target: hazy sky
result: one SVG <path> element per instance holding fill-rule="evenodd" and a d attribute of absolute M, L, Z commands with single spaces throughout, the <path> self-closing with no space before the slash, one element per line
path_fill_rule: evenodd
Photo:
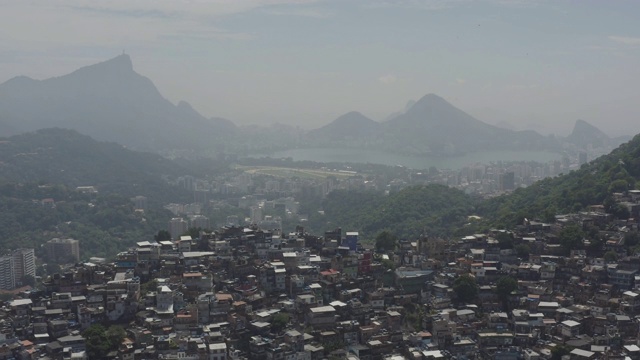
<path fill-rule="evenodd" d="M 640 1 L 488 1 L 348 0 L 326 1 L 286 0 L 107 0 L 99 1 L 77 0 L 0 0 L 0 83 L 20 74 L 39 79 L 62 75 L 81 67 L 117 56 L 124 50 L 131 56 L 136 71 L 152 79 L 161 92 L 172 101 L 186 100 L 206 116 L 223 116 L 239 124 L 288 123 L 310 128 L 326 124 L 345 112 L 357 110 L 378 121 L 403 108 L 408 101 L 434 92 L 471 114 L 493 125 L 504 120 L 517 129 L 530 128 L 566 135 L 579 117 L 614 135 L 640 132 Z"/>

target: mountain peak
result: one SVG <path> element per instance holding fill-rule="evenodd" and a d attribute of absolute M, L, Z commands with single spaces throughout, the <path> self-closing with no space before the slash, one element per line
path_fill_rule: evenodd
<path fill-rule="evenodd" d="M 413 103 L 407 110 L 407 112 L 422 111 L 435 107 L 440 107 L 445 106 L 453 108 L 453 106 L 441 97 L 433 93 L 429 93 L 421 98 L 416 102 Z"/>
<path fill-rule="evenodd" d="M 584 120 L 580 119 L 578 119 L 575 123 L 572 133 L 572 135 L 580 135 L 578 134 L 587 132 L 594 135 L 601 136 L 606 136 L 600 129 L 591 124 Z"/>
<path fill-rule="evenodd" d="M 129 55 L 124 53 L 113 58 L 97 64 L 95 65 L 97 66 L 101 65 L 105 67 L 110 67 L 129 71 L 133 71 L 133 66 L 132 61 Z"/>
<path fill-rule="evenodd" d="M 572 132 L 567 138 L 568 141 L 582 147 L 586 147 L 590 145 L 597 146 L 603 146 L 608 143 L 609 139 L 608 135 L 607 135 L 599 129 L 586 121 L 579 119 L 576 121 Z"/>
<path fill-rule="evenodd" d="M 416 104 L 423 103 L 433 103 L 437 102 L 444 103 L 448 103 L 445 99 L 433 93 L 430 93 L 425 95 L 416 102 L 413 103 L 414 107 Z"/>
<path fill-rule="evenodd" d="M 234 127 L 228 122 L 209 121 L 185 102 L 175 105 L 161 95 L 151 80 L 134 71 L 129 55 L 123 54 L 108 60 L 81 68 L 69 74 L 34 82 L 24 78 L 18 78 L 0 87 L 0 107 L 2 111 L 2 127 L 5 132 L 16 133 L 51 127 L 70 128 L 100 140 L 115 141 L 133 148 L 148 150 L 198 148 L 205 146 L 213 138 L 222 139 L 226 136 L 231 136 L 227 130 Z"/>
<path fill-rule="evenodd" d="M 459 110 L 452 105 L 446 100 L 435 94 L 427 94 L 421 98 L 413 104 L 406 110 L 405 114 L 416 113 L 421 114 L 427 111 L 431 112 L 437 109 L 440 109 L 436 111 L 443 111 L 446 109 L 452 109 Z"/>
<path fill-rule="evenodd" d="M 360 137 L 375 136 L 380 126 L 380 124 L 357 111 L 351 111 L 340 116 L 330 123 L 320 128 L 310 131 L 309 134 L 316 138 L 324 139 L 322 138 L 333 139 L 356 138 Z"/>
<path fill-rule="evenodd" d="M 0 85 L 9 87 L 10 86 L 21 88 L 31 85 L 37 82 L 37 80 L 35 80 L 27 76 L 22 75 L 11 78 L 2 84 L 0 84 Z"/>
<path fill-rule="evenodd" d="M 338 119 L 353 118 L 367 118 L 363 114 L 357 111 L 350 111 L 338 117 Z"/>
<path fill-rule="evenodd" d="M 574 132 L 576 128 L 586 127 L 584 128 L 594 128 L 596 127 L 592 125 L 586 121 L 581 119 L 577 119 L 574 126 Z"/>
<path fill-rule="evenodd" d="M 126 54 L 122 54 L 105 61 L 80 68 L 69 75 L 87 75 L 87 74 L 108 76 L 109 77 L 134 73 L 132 62 L 130 56 Z"/>

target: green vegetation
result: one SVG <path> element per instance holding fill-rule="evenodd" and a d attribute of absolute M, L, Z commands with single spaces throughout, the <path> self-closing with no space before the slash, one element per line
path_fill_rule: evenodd
<path fill-rule="evenodd" d="M 42 244 L 55 237 L 68 237 L 80 240 L 81 257 L 86 258 L 90 256 L 109 257 L 138 241 L 149 240 L 160 229 L 166 228 L 167 222 L 173 215 L 162 207 L 167 203 L 192 201 L 193 195 L 188 191 L 169 184 L 170 180 L 185 175 L 203 176 L 203 168 L 212 173 L 226 167 L 213 161 L 173 161 L 154 154 L 131 151 L 115 143 L 99 142 L 71 130 L 57 129 L 45 129 L 4 139 L 0 144 L 0 248 L 11 249 L 22 247 L 33 247 L 38 257 L 43 256 Z M 138 195 L 147 196 L 147 209 L 143 212 L 136 211 L 130 198 Z M 75 191 L 77 186 L 93 186 L 98 190 L 98 194 L 86 194 Z"/>
<path fill-rule="evenodd" d="M 551 360 L 561 360 L 564 356 L 569 355 L 573 348 L 566 345 L 556 345 L 551 351 Z"/>
<path fill-rule="evenodd" d="M 167 184 L 163 177 L 176 177 L 201 171 L 187 161 L 173 161 L 151 153 L 136 152 L 114 143 L 100 142 L 71 130 L 59 129 L 45 129 L 34 132 L 10 137 L 0 143 L 0 157 L 3 161 L 0 167 L 0 184 L 30 183 L 47 184 L 61 184 L 72 189 L 78 186 L 95 186 L 102 195 L 113 193 L 128 197 L 140 195 L 148 197 L 149 206 L 158 206 L 181 200 L 187 201 L 192 198 L 191 193 Z"/>
<path fill-rule="evenodd" d="M 357 229 L 365 241 L 374 241 L 376 234 L 386 231 L 400 238 L 415 238 L 423 234 L 439 236 L 455 236 L 484 231 L 492 227 L 509 228 L 522 223 L 525 218 L 553 222 L 557 214 L 580 211 L 591 205 L 603 204 L 607 212 L 620 219 L 629 217 L 629 209 L 615 202 L 613 193 L 635 188 L 640 178 L 640 134 L 631 141 L 622 145 L 611 153 L 581 167 L 571 173 L 537 182 L 530 187 L 518 189 L 511 194 L 483 201 L 442 185 L 413 186 L 386 196 L 376 191 L 350 191 L 342 190 L 331 192 L 322 203 L 323 214 L 311 212 L 307 228 L 316 233 L 338 226 L 347 229 Z M 559 240 L 566 255 L 573 249 L 584 249 L 583 239 L 589 239 L 592 243 L 586 250 L 591 252 L 602 244 L 597 228 L 583 230 L 571 226 L 559 233 Z M 531 249 L 523 244 L 515 246 L 509 234 L 502 234 L 497 237 L 502 249 L 515 249 L 521 258 L 527 258 Z M 627 248 L 640 251 L 640 237 L 634 234 L 625 239 Z M 483 220 L 467 223 L 468 215 L 479 215 Z"/>
<path fill-rule="evenodd" d="M 358 229 L 361 235 L 371 238 L 385 230 L 399 238 L 415 238 L 424 233 L 432 235 L 449 235 L 457 228 L 461 227 L 466 223 L 468 215 L 472 214 L 475 208 L 475 200 L 460 191 L 443 185 L 435 185 L 412 186 L 386 196 L 382 193 L 371 191 L 353 191 L 339 190 L 331 192 L 323 203 L 324 215 L 316 214 L 310 218 L 311 229 L 315 231 L 323 231 L 327 228 L 340 226 L 344 229 Z"/>
<path fill-rule="evenodd" d="M 582 166 L 580 169 L 558 177 L 545 179 L 525 188 L 518 189 L 511 194 L 498 197 L 483 203 L 479 206 L 479 215 L 486 217 L 490 223 L 506 226 L 510 226 L 521 223 L 524 218 L 539 218 L 545 221 L 550 221 L 556 213 L 564 213 L 582 210 L 589 205 L 604 204 L 605 210 L 620 218 L 628 216 L 623 207 L 615 206 L 612 195 L 613 193 L 635 188 L 637 182 L 640 178 L 640 135 L 637 135 L 629 142 L 622 145 L 610 153 Z"/>
<path fill-rule="evenodd" d="M 499 245 L 500 249 L 510 249 L 514 248 L 513 239 L 513 237 L 511 233 L 503 232 L 501 232 L 496 235 L 496 240 L 498 240 Z"/>
<path fill-rule="evenodd" d="M 169 211 L 162 209 L 148 209 L 144 213 L 136 212 L 130 199 L 119 195 L 97 195 L 82 194 L 62 186 L 41 186 L 34 184 L 0 185 L 0 244 L 3 249 L 13 249 L 23 247 L 33 247 L 38 257 L 42 257 L 44 249 L 40 245 L 55 237 L 68 237 L 80 240 L 81 257 L 85 258 L 90 256 L 109 257 L 138 241 L 150 240 L 157 229 L 166 227 L 167 221 L 173 216 Z M 55 206 L 42 205 L 41 199 L 54 198 Z"/>
<path fill-rule="evenodd" d="M 571 250 L 579 249 L 583 249 L 583 241 L 585 234 L 578 225 L 573 224 L 563 228 L 560 232 L 558 236 L 559 242 L 562 247 L 565 254 L 568 255 Z"/>
<path fill-rule="evenodd" d="M 387 231 L 381 231 L 376 237 L 375 242 L 376 250 L 381 251 L 393 251 L 396 247 L 397 237 L 389 232 Z"/>
<path fill-rule="evenodd" d="M 474 277 L 470 275 L 466 274 L 460 276 L 456 278 L 453 285 L 453 289 L 456 295 L 458 301 L 462 303 L 470 303 L 476 300 L 478 295 L 478 286 Z"/>
<path fill-rule="evenodd" d="M 404 306 L 405 312 L 404 325 L 409 328 L 413 331 L 419 331 L 423 329 L 423 323 L 425 316 L 425 311 L 423 305 L 419 304 L 409 303 Z"/>
<path fill-rule="evenodd" d="M 271 322 L 271 328 L 272 332 L 276 333 L 280 333 L 282 330 L 286 328 L 288 323 L 289 323 L 290 318 L 289 314 L 281 312 L 276 314 L 275 314 Z"/>
<path fill-rule="evenodd" d="M 617 260 L 618 256 L 616 252 L 611 250 L 609 251 L 607 251 L 604 255 L 604 260 L 607 262 L 614 262 Z"/>
<path fill-rule="evenodd" d="M 173 215 L 161 207 L 168 202 L 192 202 L 192 194 L 168 183 L 183 175 L 205 176 L 204 170 L 213 173 L 229 170 L 224 163 L 206 160 L 194 162 L 169 160 L 156 155 L 134 152 L 116 144 L 98 142 L 70 130 L 48 129 L 7 139 L 0 143 L 0 244 L 3 249 L 34 247 L 38 256 L 43 254 L 42 244 L 54 237 L 70 237 L 80 240 L 81 256 L 109 257 L 137 241 L 168 238 L 168 233 L 161 231 Z M 525 189 L 518 189 L 513 194 L 483 201 L 443 185 L 414 186 L 388 194 L 377 191 L 335 190 L 324 199 L 315 191 L 306 191 L 297 199 L 300 203 L 300 213 L 310 215 L 305 230 L 317 234 L 336 227 L 359 231 L 363 241 L 375 242 L 377 248 L 382 251 L 395 249 L 397 239 L 417 238 L 422 235 L 447 237 L 482 231 L 490 227 L 510 227 L 521 222 L 525 218 L 552 221 L 557 213 L 581 210 L 590 204 L 603 204 L 606 211 L 621 219 L 628 216 L 628 209 L 615 203 L 613 192 L 634 188 L 640 176 L 640 136 L 636 136 L 631 142 L 567 175 L 543 180 Z M 587 251 L 602 247 L 597 228 L 584 229 L 569 225 L 559 233 L 558 239 L 565 253 L 583 247 L 583 238 L 592 241 Z M 248 163 L 256 168 L 261 165 L 287 172 L 299 167 L 294 176 L 302 177 L 301 173 L 325 176 L 335 172 L 319 170 L 316 163 L 261 159 Z M 347 166 L 342 164 L 334 168 L 370 174 L 380 170 L 375 179 L 391 179 L 406 169 L 369 165 Z M 228 215 L 246 216 L 246 210 L 224 205 L 204 210 L 212 224 L 222 223 Z M 527 258 L 531 250 L 525 243 L 516 245 L 508 232 L 497 236 L 501 249 L 514 249 L 520 258 Z M 636 231 L 625 235 L 625 247 L 640 252 L 640 237 Z M 140 195 L 148 197 L 148 210 L 136 212 L 129 197 Z M 99 194 L 83 194 L 75 191 L 76 186 L 95 185 Z M 270 214 L 283 216 L 284 228 L 291 228 L 296 225 L 283 214 Z M 469 223 L 468 216 L 478 214 L 483 220 Z M 55 206 L 46 205 L 43 199 L 53 199 Z M 363 180 L 374 179 L 368 175 L 355 175 Z M 264 181 L 257 175 L 256 181 Z"/>
<path fill-rule="evenodd" d="M 126 335 L 126 331 L 122 327 L 113 325 L 106 329 L 101 325 L 97 324 L 90 327 L 82 333 L 86 343 L 86 349 L 88 358 L 95 359 L 102 359 L 106 358 L 109 352 L 117 349 Z"/>
<path fill-rule="evenodd" d="M 509 295 L 514 291 L 518 289 L 518 283 L 516 279 L 512 277 L 508 276 L 504 276 L 499 279 L 496 284 L 496 292 L 498 296 L 502 302 L 504 307 L 506 308 L 508 301 Z"/>
<path fill-rule="evenodd" d="M 531 250 L 529 245 L 525 244 L 519 244 L 514 247 L 514 248 L 519 258 L 526 260 L 525 261 L 529 259 L 529 255 Z"/>
<path fill-rule="evenodd" d="M 140 292 L 142 296 L 146 296 L 149 292 L 155 292 L 158 286 L 158 282 L 157 279 L 153 279 L 149 281 L 141 284 L 140 288 Z"/>

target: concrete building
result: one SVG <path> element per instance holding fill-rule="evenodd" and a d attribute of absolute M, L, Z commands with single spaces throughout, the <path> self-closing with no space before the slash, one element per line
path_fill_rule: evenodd
<path fill-rule="evenodd" d="M 79 241 L 74 239 L 64 239 L 54 238 L 46 243 L 45 246 L 47 254 L 47 261 L 60 262 L 75 262 L 79 261 Z"/>
<path fill-rule="evenodd" d="M 147 207 L 147 198 L 144 196 L 137 196 L 133 198 L 132 199 L 132 200 L 136 209 L 140 209 L 145 210 Z"/>
<path fill-rule="evenodd" d="M 188 222 L 186 221 L 182 218 L 176 217 L 178 218 L 173 218 L 170 220 L 168 225 L 170 234 L 172 239 L 179 239 L 179 237 L 183 234 L 188 231 Z"/>
<path fill-rule="evenodd" d="M 12 255 L 6 255 L 1 257 L 0 258 L 0 289 L 11 290 L 15 288 L 14 260 Z"/>
<path fill-rule="evenodd" d="M 210 225 L 209 218 L 203 215 L 191 215 L 189 218 L 190 222 L 190 226 L 191 228 L 210 229 Z"/>
<path fill-rule="evenodd" d="M 263 215 L 262 208 L 258 206 L 251 206 L 250 209 L 250 220 L 252 224 L 257 224 L 261 221 L 263 220 Z"/>
<path fill-rule="evenodd" d="M 501 190 L 514 190 L 515 188 L 515 176 L 514 172 L 507 172 L 505 173 L 500 175 L 500 184 Z"/>
<path fill-rule="evenodd" d="M 12 256 L 13 257 L 14 275 L 16 285 L 18 286 L 22 285 L 22 279 L 27 275 L 35 278 L 36 272 L 35 258 L 34 249 L 18 249 L 13 251 Z"/>

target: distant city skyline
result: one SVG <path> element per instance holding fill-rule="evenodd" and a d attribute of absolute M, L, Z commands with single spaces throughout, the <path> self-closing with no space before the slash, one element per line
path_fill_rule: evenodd
<path fill-rule="evenodd" d="M 640 2 L 633 1 L 533 1 L 505 0 L 467 1 L 370 0 L 360 1 L 266 0 L 202 0 L 193 2 L 140 0 L 97 2 L 73 0 L 27 2 L 0 0 L 0 41 L 0 83 L 22 74 L 37 79 L 64 75 L 81 67 L 106 60 L 125 52 L 131 56 L 135 71 L 150 78 L 166 98 L 175 103 L 184 99 L 206 117 L 224 117 L 239 125 L 282 123 L 310 129 L 325 125 L 344 113 L 356 110 L 379 122 L 428 93 L 436 93 L 459 108 L 485 122 L 519 130 L 527 129 L 567 136 L 577 119 L 585 120 L 612 136 L 640 133 L 636 95 L 640 94 Z"/>

